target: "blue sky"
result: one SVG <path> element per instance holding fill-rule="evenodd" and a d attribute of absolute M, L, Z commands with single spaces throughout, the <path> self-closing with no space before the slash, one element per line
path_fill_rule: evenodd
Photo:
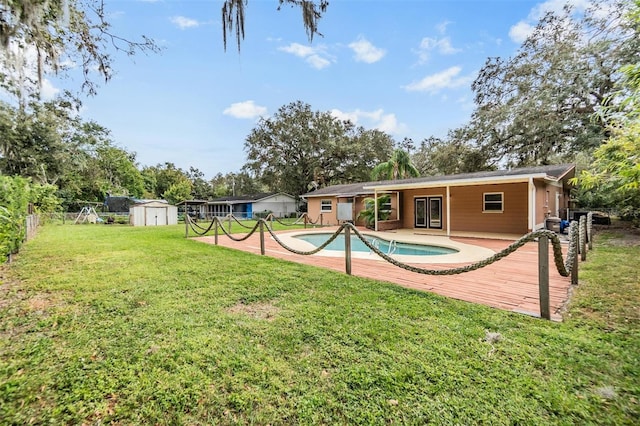
<path fill-rule="evenodd" d="M 377 128 L 391 134 L 397 142 L 408 136 L 417 143 L 430 136 L 440 137 L 468 120 L 473 107 L 471 83 L 488 57 L 508 57 L 514 53 L 544 10 L 560 8 L 562 1 L 541 2 L 518 0 L 483 1 L 475 0 L 332 0 L 318 27 L 325 37 L 317 37 L 310 43 L 306 36 L 299 9 L 286 6 L 277 12 L 278 0 L 249 0 L 246 12 L 246 36 L 239 55 L 233 37 L 224 53 L 219 0 L 105 0 L 114 33 L 131 38 L 143 34 L 154 39 L 163 49 L 162 53 L 136 56 L 117 55 L 115 64 L 116 74 L 110 82 L 102 84 L 96 97 L 85 99 L 81 115 L 110 129 L 116 144 L 136 153 L 141 166 L 169 161 L 184 169 L 195 166 L 209 178 L 218 173 L 238 172 L 246 161 L 244 141 L 261 116 L 269 117 L 282 106 L 298 100 L 309 104 L 313 110 L 333 112 L 337 117 L 348 118 L 366 128 Z M 54 88 L 62 82 L 52 79 Z"/>

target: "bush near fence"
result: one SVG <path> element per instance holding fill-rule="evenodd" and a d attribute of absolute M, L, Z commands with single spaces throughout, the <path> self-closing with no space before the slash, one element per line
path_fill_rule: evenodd
<path fill-rule="evenodd" d="M 12 254 L 17 252 L 26 237 L 26 227 L 25 223 L 29 207 L 29 180 L 19 177 L 0 176 L 0 261 L 4 261 Z"/>
<path fill-rule="evenodd" d="M 0 178 L 0 263 L 18 251 L 23 243 L 34 236 L 40 223 L 39 213 L 43 212 L 54 211 L 60 207 L 60 199 L 56 196 L 57 186 L 46 184 L 33 184 L 30 179 L 17 176 L 2 176 Z"/>

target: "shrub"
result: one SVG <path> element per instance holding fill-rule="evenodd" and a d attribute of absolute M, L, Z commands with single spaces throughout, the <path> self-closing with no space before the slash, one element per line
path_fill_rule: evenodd
<path fill-rule="evenodd" d="M 6 259 L 8 255 L 17 252 L 25 236 L 24 222 L 26 217 L 29 201 L 29 180 L 19 177 L 0 176 L 0 259 Z"/>
<path fill-rule="evenodd" d="M 55 211 L 60 205 L 60 199 L 55 196 L 56 187 L 52 185 L 44 185 L 32 184 L 29 179 L 21 177 L 0 176 L 0 260 L 4 260 L 11 254 L 17 252 L 25 237 L 25 221 L 30 205 L 34 206 L 34 213 L 47 213 Z"/>
<path fill-rule="evenodd" d="M 263 212 L 254 212 L 253 215 L 255 219 L 263 219 L 267 217 L 268 215 L 272 213 L 272 212 L 268 210 L 264 210 Z"/>

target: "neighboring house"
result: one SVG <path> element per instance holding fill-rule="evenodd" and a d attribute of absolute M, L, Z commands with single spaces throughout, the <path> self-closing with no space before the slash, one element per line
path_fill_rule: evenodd
<path fill-rule="evenodd" d="M 286 217 L 297 212 L 297 202 L 294 196 L 284 193 L 261 193 L 259 194 L 236 196 L 228 196 L 206 201 L 186 202 L 193 206 L 197 206 L 199 217 L 204 218 L 210 218 L 214 216 L 223 217 L 231 213 L 238 218 L 252 219 L 257 214 L 273 213 L 277 217 Z"/>
<path fill-rule="evenodd" d="M 392 212 L 388 221 L 376 221 L 376 230 L 403 228 L 423 230 L 450 235 L 454 233 L 480 233 L 525 234 L 533 230 L 543 228 L 548 217 L 568 218 L 571 185 L 568 180 L 575 176 L 575 164 L 559 165 L 532 167 L 508 170 L 413 178 L 400 180 L 329 186 L 301 196 L 308 201 L 308 213 L 313 221 L 322 216 L 322 224 L 335 225 L 350 219 L 359 225 L 358 214 L 364 207 L 364 198 L 376 198 L 384 194 L 391 195 L 391 205 L 384 207 Z"/>
<path fill-rule="evenodd" d="M 136 226 L 152 226 L 173 225 L 177 224 L 177 207 L 169 204 L 163 200 L 155 200 L 151 201 L 137 203 L 130 207 L 129 214 L 129 220 L 131 225 Z"/>

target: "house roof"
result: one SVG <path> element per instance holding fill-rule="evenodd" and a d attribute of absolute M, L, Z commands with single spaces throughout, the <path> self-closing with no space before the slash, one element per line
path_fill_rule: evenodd
<path fill-rule="evenodd" d="M 500 183 L 519 182 L 528 180 L 529 178 L 553 181 L 559 181 L 573 176 L 575 169 L 575 164 L 554 165 L 530 167 L 507 170 L 488 171 L 450 175 L 432 176 L 404 179 L 329 186 L 301 195 L 305 198 L 323 196 L 351 196 L 371 194 L 375 191 L 386 190 L 394 190 L 441 186 L 455 186 Z"/>
<path fill-rule="evenodd" d="M 278 195 L 283 195 L 289 197 L 293 200 L 295 198 L 290 195 L 285 193 L 279 192 L 273 192 L 269 193 L 260 193 L 248 195 L 230 196 L 216 198 L 211 200 L 207 201 L 208 204 L 230 204 L 251 203 L 258 202 L 272 197 Z"/>

